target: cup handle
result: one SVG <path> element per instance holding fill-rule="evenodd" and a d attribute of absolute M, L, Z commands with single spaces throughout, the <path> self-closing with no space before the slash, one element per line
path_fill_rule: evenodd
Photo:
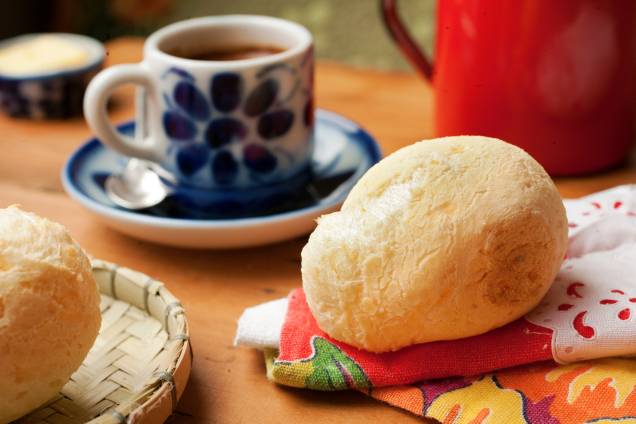
<path fill-rule="evenodd" d="M 425 55 L 421 49 L 413 39 L 403 23 L 399 17 L 397 10 L 397 0 L 381 0 L 381 12 L 385 25 L 392 37 L 394 41 L 407 59 L 416 70 L 428 80 L 432 82 L 433 70 L 433 66 L 431 62 Z"/>
<path fill-rule="evenodd" d="M 148 118 L 152 122 L 143 122 L 151 128 L 157 128 L 156 122 L 158 101 L 156 91 L 150 74 L 143 63 L 138 64 L 125 64 L 113 66 L 101 72 L 91 80 L 86 90 L 83 105 L 85 118 L 89 126 L 102 142 L 118 152 L 128 156 L 159 162 L 163 159 L 163 138 L 159 136 L 152 137 L 152 131 L 140 140 L 135 140 L 131 137 L 119 133 L 109 120 L 107 112 L 107 103 L 113 92 L 119 86 L 126 83 L 136 84 L 143 87 L 147 94 L 150 108 Z"/>

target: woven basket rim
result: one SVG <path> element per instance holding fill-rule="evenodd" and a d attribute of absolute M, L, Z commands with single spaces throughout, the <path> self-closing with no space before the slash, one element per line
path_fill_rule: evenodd
<path fill-rule="evenodd" d="M 180 302 L 161 282 L 143 273 L 103 260 L 91 258 L 93 275 L 102 296 L 101 308 L 103 321 L 97 340 L 84 362 L 57 397 L 19 420 L 26 423 L 55 421 L 86 422 L 93 424 L 107 424 L 130 423 L 141 424 L 163 422 L 173 413 L 188 381 L 193 359 L 188 324 L 183 307 Z"/>
<path fill-rule="evenodd" d="M 179 300 L 167 289 L 163 283 L 143 273 L 106 261 L 98 259 L 91 259 L 93 270 L 100 267 L 108 269 L 112 274 L 129 273 L 137 277 L 133 281 L 144 288 L 144 307 L 140 309 L 152 315 L 148 305 L 147 296 L 153 296 L 172 300 L 166 303 L 166 313 L 163 321 L 159 319 L 170 340 L 175 341 L 179 346 L 170 369 L 159 374 L 155 373 L 152 380 L 146 382 L 146 386 L 155 388 L 145 396 L 145 401 L 125 414 L 116 410 L 105 411 L 117 420 L 110 422 L 134 422 L 143 421 L 145 412 L 153 408 L 161 400 L 160 393 L 169 391 L 171 400 L 170 414 L 174 411 L 187 382 L 193 358 L 189 335 L 189 329 L 184 310 Z M 178 390 L 174 377 L 175 371 L 183 366 L 187 366 L 186 379 L 183 386 Z M 179 314 L 183 317 L 183 327 L 171 328 L 168 324 L 168 316 Z M 106 422 L 97 417 L 89 422 L 91 423 Z M 118 300 L 127 301 L 119 297 L 116 291 L 111 297 Z M 113 274 L 111 286 L 114 287 L 116 279 Z M 128 301 L 134 306 L 140 306 Z M 156 285 L 156 291 L 152 288 Z M 165 415 L 164 420 L 169 417 Z M 101 290 L 101 294 L 106 294 Z"/>

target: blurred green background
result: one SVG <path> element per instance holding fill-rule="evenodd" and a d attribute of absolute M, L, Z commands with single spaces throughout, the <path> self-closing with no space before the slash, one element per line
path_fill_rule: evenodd
<path fill-rule="evenodd" d="M 0 39 L 23 33 L 47 31 L 63 31 L 84 33 L 104 41 L 118 36 L 131 35 L 146 35 L 158 28 L 172 22 L 198 16 L 241 13 L 270 15 L 292 20 L 303 24 L 314 34 L 318 58 L 336 61 L 362 67 L 410 70 L 409 66 L 396 49 L 384 27 L 380 14 L 379 0 L 20 0 L 0 0 L 2 11 L 0 15 Z M 401 14 L 415 37 L 428 52 L 432 52 L 435 12 L 435 0 L 401 0 Z"/>

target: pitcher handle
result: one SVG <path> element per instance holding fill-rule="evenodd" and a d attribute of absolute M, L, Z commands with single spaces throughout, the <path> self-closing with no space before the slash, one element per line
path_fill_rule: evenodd
<path fill-rule="evenodd" d="M 381 0 L 381 12 L 385 25 L 393 39 L 406 58 L 416 70 L 428 80 L 432 82 L 433 70 L 433 64 L 426 56 L 421 49 L 413 39 L 403 23 L 399 17 L 397 10 L 397 0 Z"/>

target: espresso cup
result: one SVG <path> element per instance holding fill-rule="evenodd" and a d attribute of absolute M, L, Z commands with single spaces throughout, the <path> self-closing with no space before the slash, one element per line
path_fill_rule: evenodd
<path fill-rule="evenodd" d="M 313 145 L 313 47 L 311 34 L 302 26 L 285 20 L 265 16 L 233 15 L 191 19 L 167 26 L 152 34 L 144 44 L 144 59 L 140 63 L 117 65 L 100 72 L 90 83 L 85 94 L 84 111 L 88 124 L 103 143 L 121 154 L 150 161 L 159 174 L 190 198 L 212 193 L 221 193 L 240 203 L 242 199 L 251 199 L 260 191 L 276 194 L 291 190 L 294 185 L 285 183 L 302 181 L 308 173 Z M 137 125 L 142 125 L 144 136 L 134 138 L 120 134 L 108 119 L 106 104 L 114 89 L 128 82 L 142 87 L 145 114 L 136 117 Z"/>

